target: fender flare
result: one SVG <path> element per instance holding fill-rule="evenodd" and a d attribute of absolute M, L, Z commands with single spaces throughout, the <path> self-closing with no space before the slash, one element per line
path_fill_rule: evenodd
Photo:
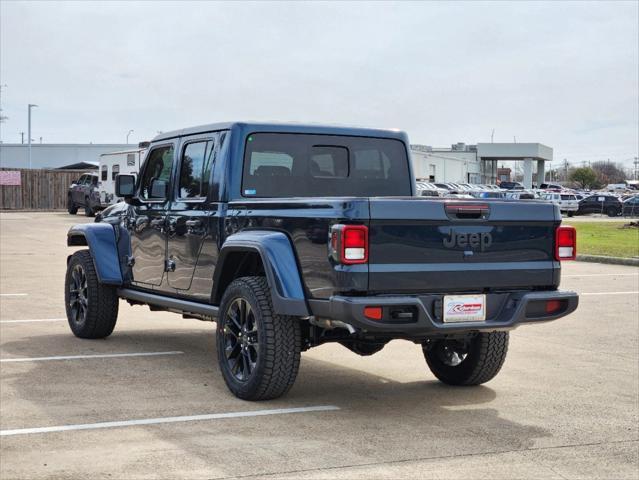
<path fill-rule="evenodd" d="M 123 277 L 120 264 L 117 241 L 114 228 L 111 224 L 105 223 L 87 223 L 73 226 L 68 232 L 67 237 L 67 246 L 79 246 L 84 245 L 88 246 L 95 267 L 99 282 L 103 284 L 112 285 L 123 285 Z"/>
<path fill-rule="evenodd" d="M 241 251 L 248 252 L 256 252 L 260 255 L 271 292 L 273 306 L 276 313 L 291 316 L 309 316 L 310 312 L 307 303 L 300 273 L 290 240 L 284 233 L 275 231 L 253 230 L 247 230 L 229 236 L 225 241 L 221 249 L 214 276 L 214 297 L 224 293 L 219 290 L 221 277 L 229 253 Z"/>

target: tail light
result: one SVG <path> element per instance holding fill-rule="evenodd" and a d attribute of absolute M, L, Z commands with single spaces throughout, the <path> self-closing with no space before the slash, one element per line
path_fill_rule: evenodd
<path fill-rule="evenodd" d="M 576 231 L 574 227 L 566 226 L 564 227 L 559 227 L 556 229 L 555 242 L 555 256 L 556 260 L 572 260 L 576 259 L 577 249 Z"/>
<path fill-rule="evenodd" d="M 363 225 L 333 225 L 331 232 L 331 253 L 335 261 L 346 265 L 367 263 L 368 259 L 368 228 Z"/>

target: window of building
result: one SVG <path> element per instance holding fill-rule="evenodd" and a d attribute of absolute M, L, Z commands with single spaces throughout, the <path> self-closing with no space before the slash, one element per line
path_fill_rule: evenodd
<path fill-rule="evenodd" d="M 101 170 L 101 179 L 102 181 L 106 181 L 108 177 L 108 166 L 106 165 L 102 165 Z"/>
<path fill-rule="evenodd" d="M 120 169 L 119 168 L 119 164 L 114 164 L 112 167 L 112 171 L 111 178 L 114 182 L 116 178 L 116 177 L 119 173 Z"/>

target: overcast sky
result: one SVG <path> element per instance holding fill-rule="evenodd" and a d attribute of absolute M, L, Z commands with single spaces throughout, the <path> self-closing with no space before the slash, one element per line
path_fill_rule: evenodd
<path fill-rule="evenodd" d="M 1 1 L 0 57 L 3 114 L 10 118 L 1 126 L 3 142 L 20 142 L 20 132 L 27 129 L 27 103 L 35 103 L 32 138 L 55 143 L 67 142 L 124 143 L 128 129 L 134 129 L 130 142 L 151 139 L 157 132 L 217 121 L 244 119 L 335 123 L 406 129 L 412 142 L 442 147 L 460 141 L 468 143 L 489 142 L 493 128 L 495 142 L 540 142 L 555 148 L 555 160 L 582 161 L 608 159 L 630 162 L 637 153 L 639 121 L 638 2 L 565 3 L 515 2 L 481 3 L 198 3 L 176 2 L 74 3 Z"/>

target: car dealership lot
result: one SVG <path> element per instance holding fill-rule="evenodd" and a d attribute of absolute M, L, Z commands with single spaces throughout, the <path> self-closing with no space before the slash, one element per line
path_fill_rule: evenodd
<path fill-rule="evenodd" d="M 441 385 L 428 371 L 418 345 L 396 340 L 374 357 L 359 357 L 338 345 L 326 345 L 303 354 L 299 378 L 288 396 L 274 401 L 255 403 L 240 401 L 227 391 L 216 365 L 214 325 L 121 303 L 119 320 L 113 335 L 105 340 L 81 340 L 72 336 L 64 319 L 63 284 L 66 257 L 71 251 L 65 243 L 68 226 L 88 219 L 60 213 L 0 213 L 0 414 L 0 477 L 160 477 L 219 478 L 243 476 L 298 478 L 418 478 L 637 478 L 639 474 L 639 268 L 587 263 L 566 263 L 562 287 L 582 293 L 578 312 L 557 322 L 520 328 L 511 334 L 510 354 L 501 373 L 484 387 L 454 388 Z"/>

